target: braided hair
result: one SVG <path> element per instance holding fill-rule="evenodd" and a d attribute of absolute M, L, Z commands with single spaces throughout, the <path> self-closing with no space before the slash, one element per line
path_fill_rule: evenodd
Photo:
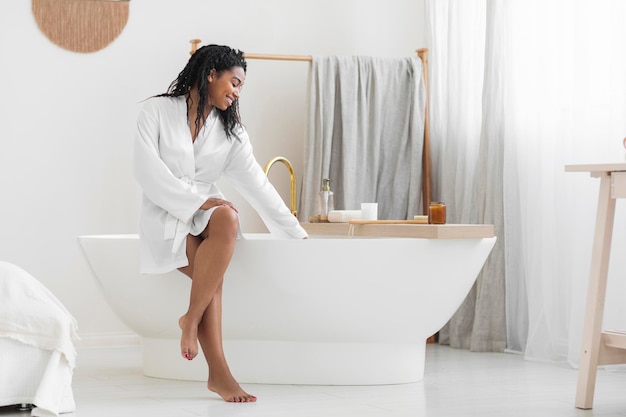
<path fill-rule="evenodd" d="M 198 110 L 195 122 L 196 129 L 199 133 L 207 118 L 204 111 L 208 104 L 208 80 L 211 70 L 215 69 L 218 75 L 234 67 L 240 67 L 246 72 L 247 65 L 242 51 L 219 45 L 212 45 L 202 46 L 192 55 L 184 68 L 170 85 L 166 93 L 160 94 L 155 97 L 176 97 L 186 95 L 195 85 L 199 94 Z M 238 98 L 225 110 L 217 109 L 224 126 L 225 133 L 228 139 L 235 135 L 236 127 L 241 125 L 238 102 Z M 190 99 L 188 95 L 187 99 L 188 109 Z"/>

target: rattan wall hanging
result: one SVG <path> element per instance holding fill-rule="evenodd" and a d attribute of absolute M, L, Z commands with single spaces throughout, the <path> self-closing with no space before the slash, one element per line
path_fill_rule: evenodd
<path fill-rule="evenodd" d="M 129 11 L 129 1 L 95 0 L 32 0 L 32 10 L 40 30 L 55 44 L 65 49 L 76 52 L 85 53 L 95 52 L 104 48 L 117 38 L 124 28 L 128 19 Z"/>

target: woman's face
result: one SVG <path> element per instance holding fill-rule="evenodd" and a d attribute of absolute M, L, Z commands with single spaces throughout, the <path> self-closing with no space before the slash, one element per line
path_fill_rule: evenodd
<path fill-rule="evenodd" d="M 245 73 L 242 67 L 235 67 L 218 73 L 214 70 L 211 71 L 211 75 L 209 75 L 208 94 L 211 104 L 221 110 L 225 110 L 232 105 L 234 101 L 238 99 L 245 80 Z"/>

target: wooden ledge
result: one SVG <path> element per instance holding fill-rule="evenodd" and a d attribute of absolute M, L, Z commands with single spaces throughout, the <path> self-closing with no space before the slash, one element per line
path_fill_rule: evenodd
<path fill-rule="evenodd" d="M 589 172 L 593 174 L 596 173 L 606 173 L 613 172 L 626 171 L 626 163 L 602 163 L 598 164 L 593 164 L 571 165 L 565 165 L 565 172 Z"/>
<path fill-rule="evenodd" d="M 301 223 L 302 227 L 311 235 L 318 235 L 368 237 L 389 237 L 412 238 L 439 239 L 463 239 L 486 238 L 494 237 L 494 225 L 456 224 L 435 225 L 427 224 L 356 224 L 352 225 L 348 223 Z"/>

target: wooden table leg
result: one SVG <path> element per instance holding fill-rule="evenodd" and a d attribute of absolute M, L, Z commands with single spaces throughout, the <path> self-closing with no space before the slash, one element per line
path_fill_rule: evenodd
<path fill-rule="evenodd" d="M 610 252 L 614 220 L 615 202 L 610 193 L 611 183 L 611 176 L 605 172 L 601 177 L 600 189 L 597 212 L 588 291 L 581 356 L 578 374 L 578 383 L 575 404 L 577 408 L 586 409 L 592 408 L 599 357 L 602 327 Z"/>

